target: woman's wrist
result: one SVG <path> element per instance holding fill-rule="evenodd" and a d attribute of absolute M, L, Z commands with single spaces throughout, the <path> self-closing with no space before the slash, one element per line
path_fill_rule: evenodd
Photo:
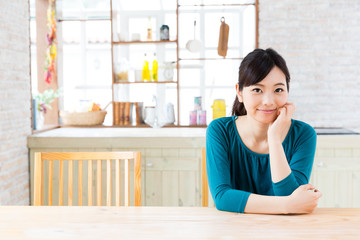
<path fill-rule="evenodd" d="M 269 149 L 271 146 L 275 146 L 279 144 L 282 144 L 281 140 L 280 139 L 280 138 L 273 136 L 268 136 L 268 141 Z"/>
<path fill-rule="evenodd" d="M 290 196 L 285 196 L 283 197 L 282 208 L 282 212 L 285 214 L 290 214 L 291 212 L 290 208 L 291 209 L 290 203 L 291 204 Z"/>

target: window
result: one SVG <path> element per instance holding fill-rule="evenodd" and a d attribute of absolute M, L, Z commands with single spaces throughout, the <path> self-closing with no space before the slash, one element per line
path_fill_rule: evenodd
<path fill-rule="evenodd" d="M 225 1 L 226 5 L 222 5 L 224 1 L 191 1 L 179 0 L 179 47 L 180 69 L 179 73 L 180 125 L 189 125 L 189 113 L 194 107 L 194 97 L 202 96 L 203 107 L 207 112 L 207 124 L 212 120 L 212 113 L 211 106 L 214 99 L 225 99 L 228 114 L 235 96 L 235 86 L 238 76 L 238 69 L 242 58 L 255 48 L 255 0 L 247 1 L 251 5 L 238 5 L 239 1 Z M 119 62 L 125 57 L 133 73 L 129 78 L 134 79 L 136 72 L 141 71 L 145 53 L 151 55 L 155 52 L 159 65 L 159 81 L 161 77 L 161 67 L 167 63 L 177 60 L 176 49 L 176 43 L 137 45 L 120 45 L 114 46 L 114 66 L 112 66 L 111 39 L 110 0 L 97 0 L 77 1 L 63 0 L 57 2 L 57 15 L 61 22 L 58 25 L 58 77 L 60 85 L 63 89 L 60 109 L 69 111 L 76 110 L 83 110 L 92 101 L 99 103 L 103 107 L 112 100 L 112 67 L 116 68 Z M 145 30 L 150 18 L 153 29 L 153 38 L 158 39 L 160 26 L 164 23 L 170 26 L 170 39 L 176 40 L 176 1 L 146 1 L 138 1 L 113 0 L 113 15 L 113 37 L 115 42 L 121 39 L 127 41 L 133 37 L 133 33 L 139 33 L 142 39 L 146 38 Z M 166 93 L 166 100 L 177 106 L 177 84 L 159 84 L 155 86 L 148 84 L 144 87 L 134 86 L 125 85 L 114 86 L 114 99 L 120 99 L 125 96 L 119 93 L 125 89 L 129 94 L 130 101 L 144 101 L 145 105 L 150 103 L 154 92 L 159 95 Z M 230 27 L 228 51 L 226 59 L 221 59 L 217 54 L 217 49 L 220 25 L 220 20 L 223 16 Z M 194 31 L 195 38 L 201 41 L 202 45 L 201 51 L 197 53 L 191 53 L 186 48 L 187 41 L 194 39 Z M 112 109 L 108 108 L 108 113 L 104 124 L 112 125 Z M 211 6 L 193 6 L 203 4 Z"/>

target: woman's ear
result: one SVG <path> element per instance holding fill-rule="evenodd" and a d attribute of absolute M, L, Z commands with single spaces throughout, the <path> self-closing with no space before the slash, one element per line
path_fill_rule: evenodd
<path fill-rule="evenodd" d="M 242 103 L 243 101 L 242 93 L 243 92 L 239 91 L 239 86 L 240 85 L 236 84 L 236 92 L 238 100 L 238 101 Z"/>

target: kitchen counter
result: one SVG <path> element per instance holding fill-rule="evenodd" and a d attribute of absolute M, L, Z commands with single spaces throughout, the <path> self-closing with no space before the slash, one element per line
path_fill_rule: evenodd
<path fill-rule="evenodd" d="M 133 147 L 142 143 L 141 147 L 170 146 L 185 145 L 187 141 L 193 146 L 195 140 L 200 141 L 202 144 L 196 146 L 205 146 L 206 128 L 161 128 L 157 129 L 151 128 L 59 128 L 40 133 L 34 134 L 28 137 L 28 148 L 39 147 L 59 147 L 60 145 L 64 147 L 85 147 L 94 146 L 107 148 L 120 145 L 124 147 Z M 360 146 L 360 135 L 356 132 L 347 129 L 323 128 L 316 128 L 318 135 L 318 146 L 329 148 L 342 146 L 348 148 Z"/>
<path fill-rule="evenodd" d="M 149 206 L 201 206 L 201 167 L 202 149 L 205 145 L 206 128 L 162 128 L 158 129 L 148 128 L 60 128 L 28 136 L 28 146 L 30 150 L 30 162 L 31 190 L 33 178 L 34 156 L 35 152 L 83 152 L 116 151 L 141 151 L 143 177 L 142 182 L 142 205 Z M 360 195 L 358 190 L 360 186 L 360 135 L 342 134 L 334 134 L 332 135 L 318 135 L 315 159 L 310 182 L 316 186 L 322 191 L 323 195 L 319 202 L 320 207 L 360 207 Z"/>
<path fill-rule="evenodd" d="M 28 148 L 41 147 L 49 147 L 53 148 L 62 147 L 85 147 L 110 148 L 115 147 L 128 148 L 141 147 L 139 148 L 153 147 L 161 147 L 166 146 L 170 147 L 185 146 L 197 147 L 205 146 L 205 142 L 206 128 L 161 128 L 157 129 L 151 128 L 60 128 L 32 135 L 28 137 Z"/>
<path fill-rule="evenodd" d="M 206 128 L 143 128 L 75 128 L 65 128 L 59 128 L 44 132 L 35 135 L 33 136 L 40 137 L 91 137 L 89 138 L 98 137 L 204 137 L 206 133 Z"/>

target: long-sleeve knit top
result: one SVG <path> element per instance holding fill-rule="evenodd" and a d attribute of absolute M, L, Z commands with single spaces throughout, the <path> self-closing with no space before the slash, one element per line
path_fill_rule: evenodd
<path fill-rule="evenodd" d="M 214 119 L 208 127 L 206 135 L 206 156 L 208 180 L 211 193 L 216 206 L 219 210 L 243 213 L 248 199 L 251 193 L 273 196 L 285 196 L 289 195 L 298 187 L 309 182 L 311 172 L 314 159 L 316 144 L 316 133 L 311 126 L 303 122 L 293 119 L 288 133 L 282 144 L 287 160 L 291 169 L 291 173 L 281 181 L 276 183 L 272 182 L 270 166 L 269 154 L 261 154 L 251 151 L 243 142 L 237 130 L 235 122 L 237 116 Z"/>

